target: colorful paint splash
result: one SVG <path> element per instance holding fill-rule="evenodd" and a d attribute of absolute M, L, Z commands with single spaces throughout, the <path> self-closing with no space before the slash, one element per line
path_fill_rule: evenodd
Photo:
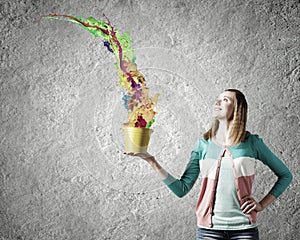
<path fill-rule="evenodd" d="M 109 52 L 113 53 L 116 61 L 115 65 L 117 69 L 120 81 L 119 84 L 126 89 L 126 94 L 122 97 L 123 105 L 128 112 L 128 122 L 123 124 L 127 126 L 142 128 L 150 128 L 155 120 L 154 116 L 156 115 L 154 108 L 157 103 L 158 97 L 160 95 L 156 94 L 152 99 L 149 95 L 149 88 L 147 88 L 145 79 L 142 73 L 137 70 L 137 66 L 135 62 L 136 58 L 130 43 L 131 39 L 128 32 L 125 32 L 123 36 L 114 28 L 106 17 L 106 21 L 101 20 L 97 20 L 92 17 L 87 18 L 87 19 L 75 16 L 55 14 L 50 14 L 42 17 L 51 19 L 64 20 L 78 24 L 91 33 L 96 37 L 102 37 L 104 45 Z"/>

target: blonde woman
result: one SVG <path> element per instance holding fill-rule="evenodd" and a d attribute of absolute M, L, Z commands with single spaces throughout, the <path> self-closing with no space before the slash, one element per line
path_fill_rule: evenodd
<path fill-rule="evenodd" d="M 246 131 L 247 113 L 247 103 L 244 94 L 238 90 L 234 89 L 228 89 L 219 95 L 213 107 L 213 113 L 214 121 L 211 128 L 200 138 L 191 154 L 189 163 L 180 179 L 176 179 L 164 169 L 161 166 L 152 155 L 139 153 L 135 154 L 131 153 L 127 155 L 138 156 L 147 161 L 158 174 L 171 191 L 179 197 L 185 196 L 193 186 L 199 175 L 201 175 L 202 181 L 199 197 L 196 205 L 197 229 L 197 240 L 204 239 L 259 239 L 258 227 L 256 221 L 256 214 L 263 210 L 284 192 L 292 180 L 292 174 L 283 162 L 273 154 L 258 135 L 253 135 Z M 260 160 L 271 169 L 278 178 L 266 196 L 258 202 L 252 195 L 252 185 L 255 173 L 255 161 Z"/>

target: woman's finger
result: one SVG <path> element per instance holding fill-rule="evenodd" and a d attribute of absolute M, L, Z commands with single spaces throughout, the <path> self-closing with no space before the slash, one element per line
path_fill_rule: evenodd
<path fill-rule="evenodd" d="M 248 199 L 242 204 L 241 209 L 245 208 L 249 203 L 254 201 L 255 202 L 254 198 L 251 196 L 247 196 L 249 197 L 245 197 L 244 199 Z"/>
<path fill-rule="evenodd" d="M 255 209 L 256 205 L 256 202 L 253 200 L 249 200 L 245 202 L 241 207 L 242 212 L 244 213 L 248 213 L 252 211 L 254 207 Z"/>
<path fill-rule="evenodd" d="M 124 154 L 131 156 L 135 156 L 145 159 L 152 157 L 153 157 L 151 154 L 147 153 L 136 153 L 128 152 L 130 153 L 124 152 Z"/>
<path fill-rule="evenodd" d="M 124 152 L 124 154 L 131 156 L 135 156 L 135 153 L 129 152 Z"/>
<path fill-rule="evenodd" d="M 242 211 L 249 203 L 249 200 L 248 200 L 244 202 L 241 207 Z"/>
<path fill-rule="evenodd" d="M 246 213 L 253 205 L 250 203 L 248 203 L 242 210 L 243 213 Z"/>
<path fill-rule="evenodd" d="M 254 205 L 251 209 L 246 212 L 248 215 L 251 211 L 255 210 L 256 206 L 256 204 L 254 204 Z"/>

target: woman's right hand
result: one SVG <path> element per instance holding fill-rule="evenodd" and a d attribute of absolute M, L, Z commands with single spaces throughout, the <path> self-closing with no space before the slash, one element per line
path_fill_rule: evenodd
<path fill-rule="evenodd" d="M 128 152 L 130 153 L 125 152 L 124 154 L 131 156 L 135 156 L 139 157 L 143 159 L 149 163 L 155 161 L 155 160 L 154 156 L 153 156 L 147 152 L 145 153 L 136 153 Z"/>

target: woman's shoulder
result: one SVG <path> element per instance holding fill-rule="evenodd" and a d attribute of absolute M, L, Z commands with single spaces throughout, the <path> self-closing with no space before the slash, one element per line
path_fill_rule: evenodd
<path fill-rule="evenodd" d="M 205 139 L 204 137 L 200 137 L 200 139 L 199 137 L 195 147 L 198 151 L 205 151 L 208 147 L 211 141 L 210 139 Z"/>
<path fill-rule="evenodd" d="M 210 141 L 210 139 L 205 139 L 204 137 L 200 137 L 197 142 L 197 144 L 198 146 L 203 148 L 209 145 Z"/>
<path fill-rule="evenodd" d="M 246 131 L 245 138 L 245 140 L 249 140 L 247 139 L 251 140 L 259 137 L 258 134 L 254 134 L 249 131 Z"/>
<path fill-rule="evenodd" d="M 263 140 L 261 138 L 258 134 L 254 134 L 248 131 L 247 130 L 244 142 L 246 142 L 250 143 L 255 144 Z"/>

